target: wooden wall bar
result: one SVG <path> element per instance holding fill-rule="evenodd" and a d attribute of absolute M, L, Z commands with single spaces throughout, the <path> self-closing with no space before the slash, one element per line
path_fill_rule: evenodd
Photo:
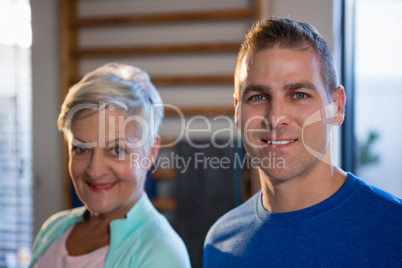
<path fill-rule="evenodd" d="M 169 44 L 134 45 L 120 44 L 116 38 L 116 45 L 110 46 L 103 46 L 96 43 L 92 46 L 80 46 L 79 36 L 90 30 L 116 29 L 123 26 L 127 32 L 128 27 L 143 27 L 149 25 L 156 27 L 168 24 L 172 27 L 176 25 L 187 25 L 191 23 L 198 25 L 205 23 L 211 28 L 215 24 L 222 23 L 240 21 L 248 24 L 247 29 L 255 19 L 260 17 L 261 0 L 249 1 L 248 6 L 240 7 L 233 7 L 211 10 L 195 10 L 168 12 L 161 12 L 137 14 L 126 14 L 118 15 L 102 11 L 103 15 L 89 16 L 81 16 L 80 0 L 60 0 L 60 31 L 61 61 L 61 96 L 63 100 L 69 87 L 80 79 L 80 64 L 86 60 L 95 60 L 99 61 L 115 59 L 123 61 L 130 57 L 157 57 L 161 55 L 185 57 L 191 55 L 232 55 L 235 60 L 243 36 L 239 35 L 237 41 L 203 41 L 191 42 L 191 36 L 188 41 Z M 226 71 L 209 73 L 205 72 L 186 74 L 154 74 L 150 73 L 151 79 L 161 92 L 167 90 L 162 87 L 178 88 L 184 90 L 195 87 L 225 86 L 233 87 L 234 80 L 233 75 L 234 68 L 231 72 Z M 185 117 L 200 115 L 208 117 L 223 115 L 233 118 L 234 112 L 233 103 L 216 106 L 212 106 L 205 103 L 188 107 L 179 107 Z M 64 185 L 66 190 L 64 205 L 69 209 L 71 185 L 67 169 L 68 150 L 63 142 L 64 155 L 65 179 Z M 177 172 L 173 169 L 163 169 L 153 172 L 154 181 L 174 181 Z M 171 211 L 176 208 L 176 201 L 172 198 L 154 198 L 153 203 L 157 209 Z M 165 112 L 165 117 L 171 119 L 179 116 L 177 111 L 167 108 Z M 169 144 L 172 138 L 162 136 L 163 144 Z M 166 150 L 175 150 L 173 145 Z M 137 4 L 133 0 L 133 5 Z"/>
<path fill-rule="evenodd" d="M 206 22 L 225 20 L 229 20 L 248 19 L 253 16 L 255 10 L 252 8 L 245 8 L 241 9 L 231 9 L 207 11 L 183 12 L 177 13 L 155 14 L 150 14 L 126 16 L 92 17 L 94 18 L 78 18 L 71 24 L 76 27 L 95 27 L 112 26 L 135 25 L 151 24 L 170 23 L 178 23 L 185 22 L 183 23 L 202 21 L 208 21 Z"/>
<path fill-rule="evenodd" d="M 237 52 L 240 46 L 240 43 L 237 42 L 233 43 L 222 43 L 188 44 L 162 45 L 135 46 L 131 47 L 118 47 L 96 48 L 81 48 L 74 51 L 74 57 L 110 57 L 133 56 L 138 56 L 166 54 L 176 54 L 199 53 L 214 53 Z"/>

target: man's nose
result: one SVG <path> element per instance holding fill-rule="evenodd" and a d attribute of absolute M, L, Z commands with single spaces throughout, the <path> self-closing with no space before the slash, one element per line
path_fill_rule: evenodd
<path fill-rule="evenodd" d="M 271 129 L 275 129 L 278 128 L 283 125 L 287 125 L 289 121 L 288 108 L 286 101 L 279 98 L 271 98 L 268 109 L 265 117 Z"/>

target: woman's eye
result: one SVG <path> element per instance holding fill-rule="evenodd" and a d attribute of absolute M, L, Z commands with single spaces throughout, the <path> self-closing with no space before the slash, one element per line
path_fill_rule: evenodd
<path fill-rule="evenodd" d="M 87 152 L 88 149 L 84 147 L 80 146 L 76 146 L 74 147 L 73 148 L 73 152 L 78 155 L 81 155 Z"/>
<path fill-rule="evenodd" d="M 125 153 L 125 152 L 124 148 L 120 147 L 115 147 L 111 148 L 111 153 L 115 155 L 120 155 L 124 153 Z"/>
<path fill-rule="evenodd" d="M 308 96 L 306 95 L 308 94 L 299 92 L 294 94 L 294 98 L 299 100 L 304 99 Z"/>
<path fill-rule="evenodd" d="M 255 101 L 260 101 L 265 100 L 265 97 L 262 95 L 255 95 L 251 97 L 250 100 Z"/>

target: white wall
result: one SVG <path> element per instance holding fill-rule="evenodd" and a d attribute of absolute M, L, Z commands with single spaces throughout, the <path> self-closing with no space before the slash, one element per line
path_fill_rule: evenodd
<path fill-rule="evenodd" d="M 316 27 L 316 28 L 325 39 L 331 48 L 332 47 L 333 41 L 333 31 L 332 27 L 333 19 L 333 0 L 274 0 L 273 7 L 273 15 L 277 17 L 289 17 L 295 20 L 306 22 L 311 24 Z"/>
<path fill-rule="evenodd" d="M 33 37 L 32 53 L 33 81 L 33 137 L 34 155 L 33 159 L 35 183 L 34 194 L 34 215 L 35 233 L 44 220 L 54 212 L 62 210 L 62 197 L 61 142 L 61 136 L 57 130 L 56 123 L 60 105 L 60 82 L 59 78 L 60 64 L 59 58 L 58 9 L 57 1 L 51 0 L 37 0 L 31 1 L 32 13 Z M 294 19 L 311 23 L 315 26 L 332 46 L 332 8 L 332 0 L 273 0 L 272 6 L 274 16 L 285 17 L 289 16 Z M 188 0 L 190 8 L 199 2 Z M 241 3 L 245 0 L 237 0 L 232 3 Z M 140 0 L 144 4 L 150 2 Z M 168 0 L 176 2 L 178 0 Z"/>
<path fill-rule="evenodd" d="M 59 61 L 58 24 L 57 1 L 51 0 L 35 0 L 31 2 L 33 35 L 32 50 L 32 75 L 33 125 L 33 163 L 34 185 L 34 232 L 36 233 L 45 219 L 54 213 L 62 209 L 62 189 L 61 152 L 61 144 L 60 135 L 57 130 L 56 123 L 58 114 L 60 107 L 60 84 L 59 77 L 60 63 Z"/>

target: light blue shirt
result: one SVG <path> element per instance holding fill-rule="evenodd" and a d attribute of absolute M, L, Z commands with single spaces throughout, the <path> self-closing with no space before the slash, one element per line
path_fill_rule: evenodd
<path fill-rule="evenodd" d="M 109 247 L 104 266 L 106 268 L 123 267 L 162 267 L 171 268 L 190 267 L 189 257 L 184 243 L 167 221 L 152 205 L 145 192 L 142 196 L 127 214 L 126 218 L 112 221 L 110 225 L 111 234 Z M 30 267 L 33 267 L 36 261 L 55 240 L 63 235 L 64 232 L 72 225 L 83 220 L 83 216 L 86 211 L 85 207 L 78 208 L 58 213 L 52 216 L 44 223 L 35 240 L 33 248 L 33 255 Z"/>

